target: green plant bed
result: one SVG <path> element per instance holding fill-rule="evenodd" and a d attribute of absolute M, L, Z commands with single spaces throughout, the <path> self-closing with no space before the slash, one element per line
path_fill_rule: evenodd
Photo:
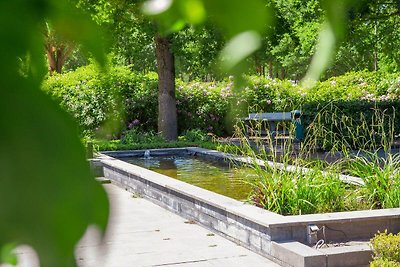
<path fill-rule="evenodd" d="M 240 140 L 240 145 L 233 151 L 227 146 L 225 152 L 241 154 L 251 159 L 251 167 L 257 175 L 252 179 L 248 181 L 252 188 L 248 201 L 258 206 L 283 215 L 294 215 L 333 212 L 391 208 L 400 208 L 400 155 L 389 154 L 390 149 L 385 149 L 385 145 L 391 142 L 382 143 L 385 152 L 387 152 L 386 157 L 382 157 L 378 150 L 371 152 L 363 149 L 361 154 L 355 155 L 344 149 L 336 161 L 329 164 L 320 160 L 310 161 L 310 155 L 316 149 L 304 143 L 295 149 L 292 137 L 278 144 L 274 139 L 254 137 L 251 142 L 243 134 L 239 126 L 234 136 Z M 341 180 L 343 173 L 360 178 L 363 184 L 357 185 L 345 183 Z M 336 150 L 331 153 L 338 153 Z"/>
<path fill-rule="evenodd" d="M 159 148 L 163 148 L 186 147 L 192 147 L 190 146 L 201 147 L 211 149 L 216 149 L 217 145 L 211 142 L 203 142 L 181 141 L 168 142 L 164 141 L 163 142 L 141 143 L 129 143 L 131 144 L 122 143 L 121 140 L 109 140 L 93 139 L 93 143 L 95 150 L 100 151 L 105 151 L 128 150 L 151 149 Z"/>
<path fill-rule="evenodd" d="M 265 164 L 267 167 L 261 167 L 257 164 L 253 164 L 253 168 L 257 175 L 257 178 L 249 181 L 253 189 L 248 200 L 258 206 L 283 215 L 294 215 L 318 213 L 348 211 L 372 209 L 392 208 L 396 208 L 400 207 L 400 179 L 398 163 L 390 162 L 385 166 L 378 166 L 379 163 L 371 161 L 362 166 L 359 164 L 365 161 L 361 158 L 356 158 L 350 167 L 351 169 L 351 174 L 356 174 L 364 181 L 363 185 L 356 185 L 345 183 L 339 179 L 340 169 L 335 166 L 331 166 L 328 170 L 322 170 L 316 165 L 304 171 L 302 164 L 290 165 L 295 170 L 288 171 Z"/>

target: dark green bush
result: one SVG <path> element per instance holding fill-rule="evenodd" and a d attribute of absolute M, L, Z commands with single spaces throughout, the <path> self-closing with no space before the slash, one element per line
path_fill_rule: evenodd
<path fill-rule="evenodd" d="M 395 100 L 380 101 L 358 100 L 347 100 L 331 101 L 311 102 L 303 104 L 302 109 L 304 114 L 303 119 L 308 131 L 307 136 L 315 139 L 319 146 L 326 150 L 328 150 L 339 144 L 351 148 L 376 149 L 385 145 L 396 134 L 400 134 L 400 99 Z"/>
<path fill-rule="evenodd" d="M 189 130 L 184 133 L 184 135 L 178 137 L 180 141 L 199 142 L 207 142 L 211 141 L 211 137 L 205 132 L 198 129 L 192 129 L 194 130 Z"/>

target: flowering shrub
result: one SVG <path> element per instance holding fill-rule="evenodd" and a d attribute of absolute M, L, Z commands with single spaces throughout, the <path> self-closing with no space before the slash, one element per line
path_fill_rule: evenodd
<path fill-rule="evenodd" d="M 333 77 L 325 81 L 316 84 L 316 86 L 309 90 L 307 102 L 316 101 L 343 100 L 358 100 L 361 98 L 373 99 L 385 95 L 392 95 L 392 97 L 396 97 L 396 85 L 398 85 L 397 79 L 398 74 L 391 74 L 380 72 L 372 72 L 363 71 L 359 72 L 351 72 L 344 75 L 343 76 Z M 397 90 L 397 98 L 400 92 Z"/>
<path fill-rule="evenodd" d="M 101 126 L 113 120 L 113 127 L 119 130 L 123 130 L 128 127 L 139 126 L 146 130 L 156 129 L 157 121 L 157 76 L 153 73 L 145 75 L 132 72 L 126 67 L 111 67 L 108 72 L 103 72 L 94 64 L 79 68 L 75 71 L 70 72 L 60 75 L 54 75 L 45 80 L 43 84 L 43 89 L 47 92 L 64 108 L 75 117 L 80 127 L 81 131 L 84 135 L 91 135 Z"/>
<path fill-rule="evenodd" d="M 317 83 L 315 87 L 308 89 L 303 88 L 290 82 L 256 76 L 245 76 L 246 84 L 241 88 L 235 88 L 231 78 L 218 82 L 202 82 L 196 81 L 190 82 L 176 81 L 176 92 L 179 133 L 194 129 L 221 135 L 227 134 L 235 119 L 246 117 L 248 113 L 261 112 L 279 112 L 300 109 L 307 115 L 303 118 L 309 124 L 330 101 L 335 100 L 335 104 L 343 113 L 357 121 L 361 113 L 371 117 L 374 109 L 387 110 L 397 110 L 400 103 L 400 79 L 393 74 L 362 72 L 348 74 Z M 142 131 L 157 131 L 157 109 L 158 101 L 157 77 L 156 73 L 140 74 L 132 71 L 127 67 L 112 66 L 107 73 L 100 71 L 93 63 L 75 71 L 53 76 L 44 81 L 43 88 L 77 119 L 83 133 L 90 134 L 97 130 L 101 125 L 113 119 L 114 124 L 121 127 L 120 132 L 129 129 L 138 129 Z M 332 125 L 333 121 L 322 121 L 327 126 Z M 397 123 L 396 134 L 400 133 L 400 123 Z"/>

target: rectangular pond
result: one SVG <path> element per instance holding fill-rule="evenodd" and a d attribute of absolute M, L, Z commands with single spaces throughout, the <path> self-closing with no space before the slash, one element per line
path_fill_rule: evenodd
<path fill-rule="evenodd" d="M 250 168 L 242 167 L 241 168 L 235 167 L 225 161 L 207 160 L 203 157 L 189 154 L 176 154 L 174 155 L 152 156 L 143 157 L 145 156 L 124 157 L 120 158 L 121 160 L 165 175 L 219 194 L 230 197 L 237 200 L 246 200 L 251 190 L 250 186 L 246 181 L 252 176 L 256 176 Z"/>

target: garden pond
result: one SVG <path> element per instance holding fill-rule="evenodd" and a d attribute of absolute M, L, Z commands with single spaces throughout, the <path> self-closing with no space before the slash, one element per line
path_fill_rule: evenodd
<path fill-rule="evenodd" d="M 246 200 L 251 191 L 251 187 L 247 182 L 249 178 L 256 175 L 252 169 L 244 167 L 235 167 L 224 161 L 214 161 L 208 160 L 202 157 L 187 155 L 167 155 L 169 156 L 140 157 L 136 157 L 122 158 L 122 160 L 135 165 L 146 168 L 151 170 L 188 183 L 214 192 L 223 195 L 239 200 Z"/>

